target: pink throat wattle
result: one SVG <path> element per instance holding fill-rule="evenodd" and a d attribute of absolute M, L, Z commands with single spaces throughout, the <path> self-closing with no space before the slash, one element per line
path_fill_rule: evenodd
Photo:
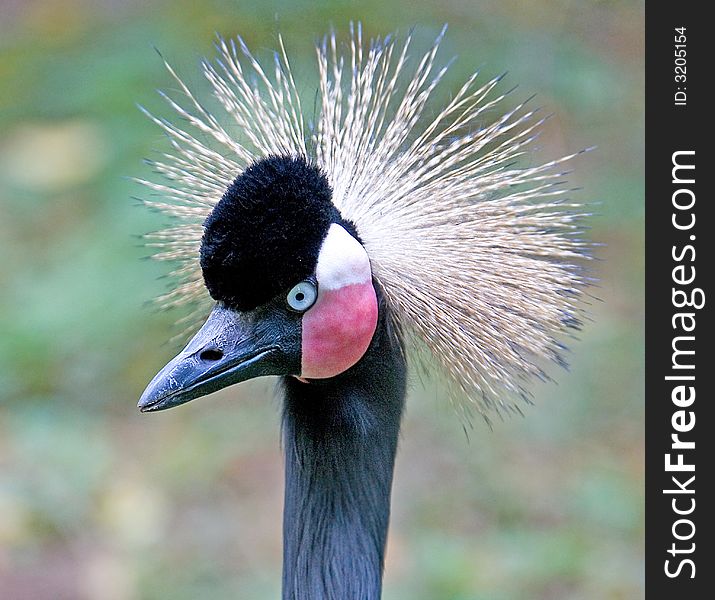
<path fill-rule="evenodd" d="M 376 328 L 378 312 L 376 293 L 370 280 L 366 282 L 349 285 L 333 290 L 322 290 L 316 303 L 303 317 L 302 326 L 302 367 L 300 378 L 305 379 L 329 378 L 344 372 L 360 360 L 369 346 Z"/>

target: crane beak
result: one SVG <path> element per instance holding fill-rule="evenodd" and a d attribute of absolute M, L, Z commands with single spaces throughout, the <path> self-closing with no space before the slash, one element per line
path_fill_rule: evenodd
<path fill-rule="evenodd" d="M 217 304 L 202 327 L 181 352 L 173 359 L 152 379 L 139 400 L 138 407 L 143 413 L 168 409 L 234 384 L 263 375 L 287 375 L 300 373 L 300 322 L 290 315 L 276 307 L 241 313 Z"/>

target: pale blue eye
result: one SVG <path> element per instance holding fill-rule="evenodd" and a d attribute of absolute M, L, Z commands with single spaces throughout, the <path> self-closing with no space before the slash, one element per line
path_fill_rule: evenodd
<path fill-rule="evenodd" d="M 296 311 L 303 312 L 309 309 L 315 302 L 317 298 L 317 287 L 312 281 L 302 281 L 293 288 L 292 288 L 287 297 L 287 302 L 290 307 Z"/>

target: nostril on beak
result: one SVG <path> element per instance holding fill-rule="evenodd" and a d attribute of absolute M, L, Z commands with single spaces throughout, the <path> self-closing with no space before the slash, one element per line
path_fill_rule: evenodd
<path fill-rule="evenodd" d="M 220 360 L 223 356 L 223 352 L 218 349 L 208 349 L 200 352 L 199 358 L 203 361 L 210 362 L 214 362 Z"/>

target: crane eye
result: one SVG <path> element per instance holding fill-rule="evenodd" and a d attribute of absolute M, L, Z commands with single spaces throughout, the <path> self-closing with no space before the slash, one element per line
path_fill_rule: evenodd
<path fill-rule="evenodd" d="M 304 312 L 310 308 L 315 302 L 317 298 L 317 286 L 312 282 L 307 280 L 301 282 L 291 289 L 287 296 L 287 302 L 291 309 L 301 312 Z"/>

